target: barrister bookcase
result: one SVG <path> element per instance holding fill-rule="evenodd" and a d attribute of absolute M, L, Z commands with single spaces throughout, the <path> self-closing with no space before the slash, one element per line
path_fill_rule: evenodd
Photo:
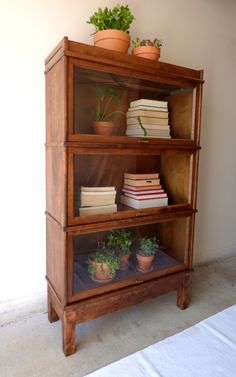
<path fill-rule="evenodd" d="M 65 37 L 45 60 L 46 94 L 46 239 L 47 248 L 46 269 L 46 276 L 48 288 L 48 316 L 50 323 L 60 319 L 62 323 L 63 348 L 65 355 L 72 355 L 76 350 L 76 325 L 123 308 L 133 305 L 169 292 L 176 291 L 178 307 L 182 309 L 187 307 L 189 300 L 189 283 L 192 266 L 199 152 L 200 148 L 200 123 L 203 77 L 203 71 L 178 66 L 161 62 L 157 62 L 72 41 Z M 97 243 L 105 240 L 109 232 L 114 229 L 127 229 L 132 233 L 133 241 L 128 269 L 119 271 L 111 281 L 101 283 L 91 279 L 88 269 L 89 255 Z M 125 115 L 131 102 L 141 98 L 168 101 L 169 120 L 171 139 L 125 136 L 126 122 Z M 165 190 L 168 194 L 168 206 L 137 209 L 123 205 L 120 201 L 124 172 L 155 172 L 159 172 Z M 112 135 L 105 136 L 95 134 L 93 128 L 93 110 L 97 100 L 95 88 L 100 85 L 115 90 L 119 97 L 119 101 L 112 104 L 114 112 L 118 107 L 121 112 L 114 115 L 114 129 Z M 115 187 L 117 211 L 98 214 L 80 215 L 80 186 L 92 187 L 101 186 Z M 154 235 L 158 238 L 160 246 L 154 261 L 152 270 L 145 273 L 137 270 L 135 253 L 140 235 Z"/>

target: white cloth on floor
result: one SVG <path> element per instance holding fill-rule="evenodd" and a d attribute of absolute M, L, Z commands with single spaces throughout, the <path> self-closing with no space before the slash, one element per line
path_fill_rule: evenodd
<path fill-rule="evenodd" d="M 89 377 L 236 377 L 236 305 L 233 306 L 218 313 L 179 333 L 122 359 L 96 371 L 86 376 Z"/>

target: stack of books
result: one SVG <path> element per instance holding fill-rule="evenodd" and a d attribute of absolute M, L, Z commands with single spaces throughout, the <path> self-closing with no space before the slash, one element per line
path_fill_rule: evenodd
<path fill-rule="evenodd" d="M 107 187 L 86 187 L 82 186 L 80 194 L 80 206 L 79 210 L 80 216 L 90 215 L 95 214 L 101 214 L 111 212 L 117 212 L 117 205 L 115 204 L 116 192 L 115 187 L 111 186 Z"/>
<path fill-rule="evenodd" d="M 130 107 L 126 115 L 126 135 L 134 137 L 141 137 L 145 136 L 155 138 L 170 138 L 170 127 L 168 123 L 168 104 L 166 101 L 162 101 L 145 99 L 139 99 L 130 103 Z"/>
<path fill-rule="evenodd" d="M 161 185 L 160 180 L 159 173 L 124 173 L 124 184 L 122 190 L 123 193 L 120 200 L 122 204 L 131 207 L 138 209 L 144 208 L 159 207 L 168 205 L 168 199 L 167 195 Z"/>

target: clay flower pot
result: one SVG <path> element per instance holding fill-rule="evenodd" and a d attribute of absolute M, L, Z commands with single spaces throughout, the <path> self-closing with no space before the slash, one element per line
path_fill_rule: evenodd
<path fill-rule="evenodd" d="M 157 61 L 160 57 L 160 48 L 155 46 L 139 46 L 141 47 L 136 47 L 132 50 L 132 54 L 136 56 L 140 57 Z"/>
<path fill-rule="evenodd" d="M 95 121 L 93 125 L 94 129 L 94 133 L 100 135 L 105 135 L 107 136 L 112 135 L 114 124 L 113 122 L 103 121 Z"/>
<path fill-rule="evenodd" d="M 148 272 L 152 270 L 152 264 L 154 257 L 155 256 L 142 256 L 137 253 L 136 256 L 138 264 L 137 266 L 137 270 L 141 272 Z"/>
<path fill-rule="evenodd" d="M 119 270 L 124 270 L 128 269 L 128 265 L 130 256 L 130 253 L 129 253 L 125 255 L 121 258 L 120 263 Z"/>
<path fill-rule="evenodd" d="M 128 49 L 130 45 L 130 35 L 126 32 L 120 30 L 110 29 L 105 29 L 107 30 L 98 31 L 98 32 L 94 34 L 94 45 L 98 47 L 104 48 L 120 52 L 127 53 Z"/>
<path fill-rule="evenodd" d="M 95 281 L 107 282 L 111 280 L 112 280 L 112 278 L 109 274 L 109 269 L 108 265 L 104 263 L 100 263 L 92 261 L 91 262 L 91 263 L 95 272 L 92 278 Z"/>

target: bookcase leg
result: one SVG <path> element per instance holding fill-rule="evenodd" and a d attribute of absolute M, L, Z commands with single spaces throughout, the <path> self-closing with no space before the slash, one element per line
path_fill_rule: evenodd
<path fill-rule="evenodd" d="M 177 293 L 177 306 L 182 310 L 187 308 L 189 304 L 189 296 L 190 280 L 190 276 L 191 275 L 187 274 L 183 277 L 181 286 L 178 288 Z"/>
<path fill-rule="evenodd" d="M 63 349 L 65 356 L 73 355 L 76 351 L 77 346 L 76 341 L 76 330 L 75 313 L 69 312 L 71 313 L 64 312 L 62 322 L 62 329 L 63 345 Z"/>
<path fill-rule="evenodd" d="M 48 294 L 48 319 L 50 323 L 51 323 L 55 322 L 60 319 L 59 318 L 52 304 L 52 303 L 49 293 Z"/>

